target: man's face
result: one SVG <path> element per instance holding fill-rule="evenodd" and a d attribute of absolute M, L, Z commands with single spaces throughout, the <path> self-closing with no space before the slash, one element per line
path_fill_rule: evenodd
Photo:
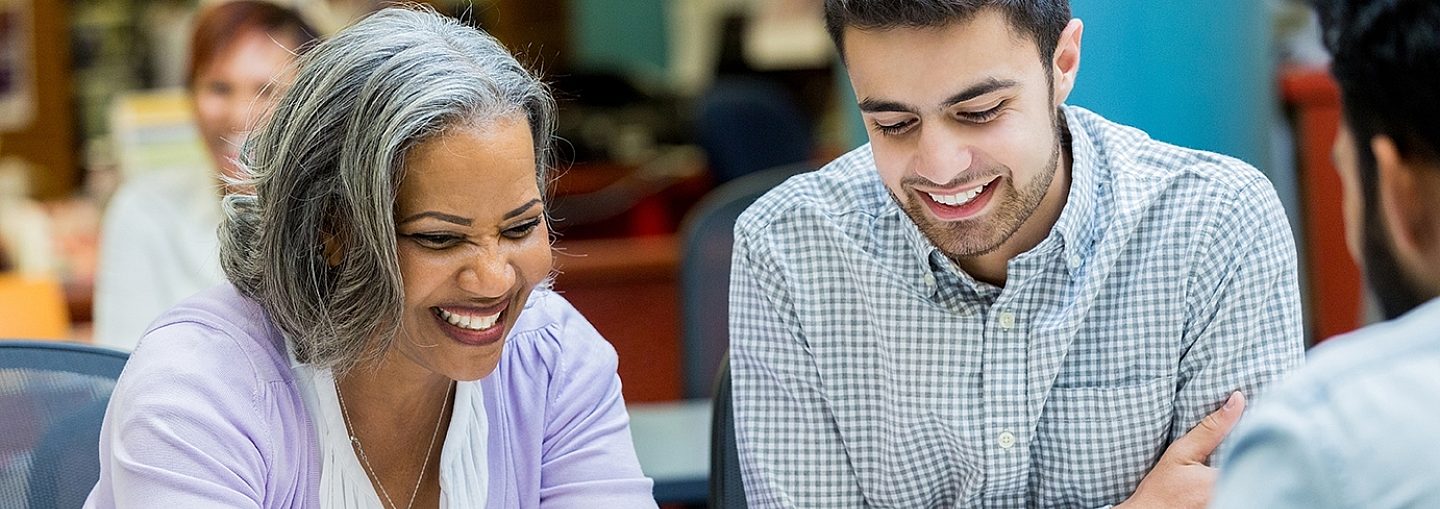
<path fill-rule="evenodd" d="M 1001 247 L 1035 214 L 1055 178 L 1060 154 L 1056 98 L 1051 80 L 1034 41 L 1012 30 L 1004 14 L 986 9 L 969 21 L 933 28 L 903 28 L 875 31 L 847 28 L 844 37 L 846 63 L 865 123 L 881 178 L 895 199 L 933 244 L 953 259 L 985 255 Z"/>
<path fill-rule="evenodd" d="M 1362 265 L 1370 287 L 1377 299 L 1385 319 L 1394 319 L 1422 304 L 1428 300 L 1415 282 L 1411 280 L 1397 258 L 1382 215 L 1376 191 L 1367 192 L 1361 179 L 1377 179 L 1375 157 L 1367 150 L 1362 150 L 1347 124 L 1342 122 L 1333 147 L 1333 158 L 1343 186 L 1343 207 L 1347 245 L 1352 257 Z"/>

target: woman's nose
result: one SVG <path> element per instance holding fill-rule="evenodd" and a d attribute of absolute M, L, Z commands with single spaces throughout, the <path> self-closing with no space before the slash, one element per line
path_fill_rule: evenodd
<path fill-rule="evenodd" d="M 461 273 L 460 282 L 462 289 L 479 297 L 489 298 L 506 295 L 514 286 L 516 274 L 513 266 L 504 256 L 498 256 L 492 251 L 487 251 L 474 257 Z"/>

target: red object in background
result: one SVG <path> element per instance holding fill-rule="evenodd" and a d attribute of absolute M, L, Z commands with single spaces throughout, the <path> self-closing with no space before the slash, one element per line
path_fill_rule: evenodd
<path fill-rule="evenodd" d="M 1301 251 L 1306 260 L 1312 336 L 1317 343 L 1327 338 L 1356 329 L 1362 324 L 1362 275 L 1346 247 L 1342 202 L 1342 186 L 1331 157 L 1332 147 L 1341 118 L 1340 96 L 1338 87 L 1325 69 L 1286 69 L 1280 75 L 1282 97 L 1294 116 L 1298 154 L 1298 176 L 1302 201 L 1304 241 Z"/>
<path fill-rule="evenodd" d="M 556 268 L 560 271 L 554 288 L 576 307 L 617 350 L 623 395 L 627 403 L 679 400 L 682 393 L 680 370 L 681 365 L 678 278 L 679 243 L 674 235 L 580 240 L 562 239 L 557 242 Z"/>

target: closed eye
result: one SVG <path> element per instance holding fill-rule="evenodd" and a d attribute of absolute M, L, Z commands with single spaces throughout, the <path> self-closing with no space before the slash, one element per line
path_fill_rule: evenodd
<path fill-rule="evenodd" d="M 956 116 L 967 122 L 974 123 L 986 123 L 991 121 L 998 116 L 1006 104 L 1004 101 L 989 109 L 978 112 L 957 112 Z"/>
<path fill-rule="evenodd" d="M 503 236 L 510 239 L 521 239 L 528 236 L 537 229 L 543 218 L 537 217 L 502 231 Z"/>
<path fill-rule="evenodd" d="M 416 233 L 402 236 L 410 239 L 420 245 L 427 248 L 440 250 L 454 246 L 464 240 L 464 237 L 452 234 L 442 233 Z"/>
<path fill-rule="evenodd" d="M 888 136 L 896 136 L 905 133 L 917 122 L 913 119 L 907 119 L 907 120 L 891 124 L 886 124 L 876 121 L 871 122 L 874 128 L 883 135 Z"/>

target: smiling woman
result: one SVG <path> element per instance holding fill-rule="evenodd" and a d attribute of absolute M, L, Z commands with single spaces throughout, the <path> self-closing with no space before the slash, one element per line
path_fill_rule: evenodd
<path fill-rule="evenodd" d="M 425 9 L 392 8 L 347 29 L 301 58 L 294 85 L 278 102 L 270 123 L 255 134 L 241 154 L 244 179 L 226 199 L 220 258 L 230 283 L 187 300 L 161 318 L 143 338 L 116 387 L 101 439 L 101 478 L 87 505 L 94 507 L 175 505 L 181 507 L 654 507 L 650 480 L 641 475 L 630 438 L 613 348 L 547 284 L 552 262 L 544 199 L 556 108 L 547 88 L 489 36 Z"/>

